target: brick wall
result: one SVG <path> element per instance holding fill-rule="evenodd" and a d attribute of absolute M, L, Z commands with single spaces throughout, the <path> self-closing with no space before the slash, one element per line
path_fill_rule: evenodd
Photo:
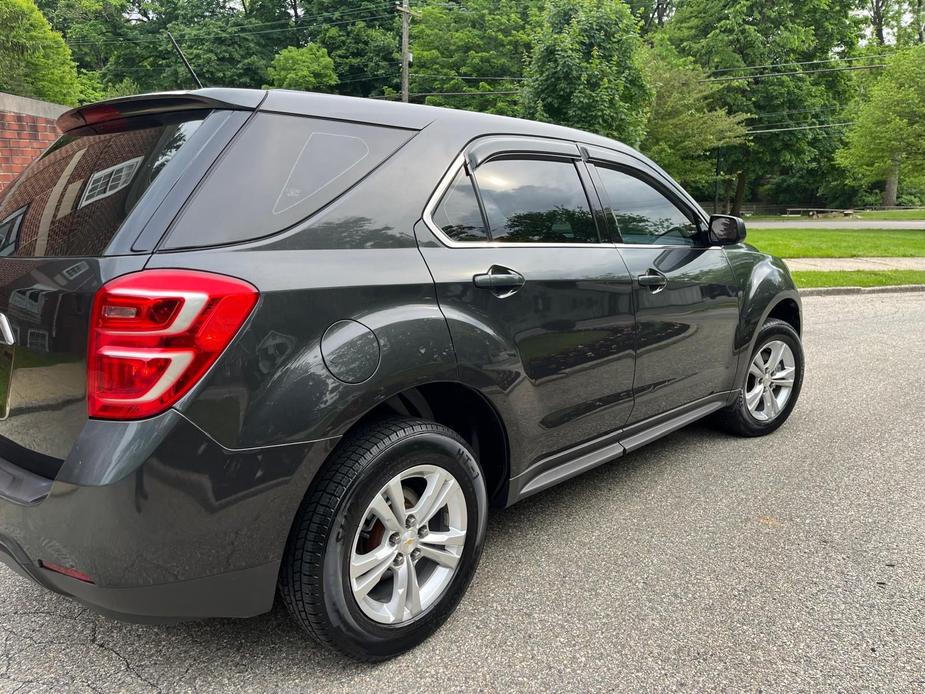
<path fill-rule="evenodd" d="M 55 120 L 67 107 L 26 98 L 0 93 L 0 192 L 43 151 L 58 137 L 59 133 L 55 125 Z"/>

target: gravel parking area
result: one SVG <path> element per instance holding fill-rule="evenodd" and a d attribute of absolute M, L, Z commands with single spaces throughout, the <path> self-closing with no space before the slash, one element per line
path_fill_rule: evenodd
<path fill-rule="evenodd" d="M 925 691 L 925 314 L 925 293 L 805 298 L 807 376 L 802 398 L 789 423 L 771 437 L 742 441 L 697 425 L 493 516 L 485 554 L 471 589 L 453 618 L 420 649 L 380 666 L 358 665 L 319 649 L 303 637 L 281 608 L 251 621 L 220 620 L 166 627 L 128 625 L 99 617 L 67 599 L 44 592 L 0 566 L 0 692 L 121 691 L 421 691 L 666 691 L 673 690 L 796 691 Z"/>

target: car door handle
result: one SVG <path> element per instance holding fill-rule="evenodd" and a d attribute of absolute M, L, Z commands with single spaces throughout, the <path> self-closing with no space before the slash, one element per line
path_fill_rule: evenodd
<path fill-rule="evenodd" d="M 658 292 L 665 288 L 668 284 L 668 280 L 666 276 L 651 268 L 646 274 L 638 276 L 637 280 L 640 286 L 649 288 L 653 293 Z"/>
<path fill-rule="evenodd" d="M 489 289 L 498 296 L 508 296 L 524 286 L 525 282 L 525 278 L 519 273 L 509 268 L 498 266 L 492 266 L 487 272 L 474 275 L 473 282 L 476 287 Z"/>

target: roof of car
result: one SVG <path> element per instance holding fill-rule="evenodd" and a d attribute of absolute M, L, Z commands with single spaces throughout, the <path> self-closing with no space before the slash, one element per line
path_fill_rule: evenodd
<path fill-rule="evenodd" d="M 117 98 L 80 107 L 64 113 L 58 120 L 59 128 L 64 131 L 113 118 L 198 108 L 229 108 L 294 114 L 417 129 L 439 122 L 466 130 L 470 134 L 513 134 L 542 136 L 583 142 L 630 152 L 629 147 L 619 142 L 583 131 L 547 123 L 478 112 L 398 102 L 389 99 L 363 98 L 289 90 L 268 90 L 225 88 L 205 88 L 196 90 L 151 93 Z"/>

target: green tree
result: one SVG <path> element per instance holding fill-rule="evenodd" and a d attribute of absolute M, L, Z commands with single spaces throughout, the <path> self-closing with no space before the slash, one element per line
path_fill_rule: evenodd
<path fill-rule="evenodd" d="M 533 48 L 524 86 L 522 113 L 527 117 L 584 129 L 638 146 L 644 134 L 649 93 L 637 61 L 637 53 L 640 43 L 635 21 L 626 5 L 618 0 L 550 0 Z"/>
<path fill-rule="evenodd" d="M 76 68 L 69 49 L 60 34 L 55 32 L 32 0 L 0 0 L 0 90 L 68 105 L 76 105 L 79 98 L 79 88 Z"/>
<path fill-rule="evenodd" d="M 899 178 L 904 172 L 921 185 L 925 170 L 925 45 L 918 45 L 891 56 L 888 65 L 860 109 L 846 139 L 846 146 L 836 154 L 839 163 L 861 180 L 869 183 L 885 181 L 883 204 L 889 207 L 896 204 Z"/>
<path fill-rule="evenodd" d="M 811 165 L 827 149 L 820 144 L 840 136 L 838 131 L 814 127 L 839 122 L 839 112 L 847 102 L 852 82 L 848 72 L 818 72 L 834 65 L 825 63 L 806 63 L 850 55 L 857 44 L 859 29 L 853 12 L 856 0 L 827 0 L 823 3 L 794 0 L 684 0 L 664 29 L 680 53 L 693 57 L 721 86 L 716 101 L 730 113 L 751 113 L 751 137 L 741 145 L 727 149 L 727 166 L 737 172 L 733 211 L 739 211 L 747 191 L 774 175 L 786 175 Z"/>
<path fill-rule="evenodd" d="M 301 48 L 289 47 L 282 49 L 274 58 L 267 71 L 271 82 L 265 87 L 271 87 L 309 91 L 330 92 L 337 82 L 333 61 L 324 48 L 316 44 L 310 44 Z"/>
<path fill-rule="evenodd" d="M 79 71 L 78 79 L 79 89 L 78 103 L 84 104 L 122 96 L 137 94 L 142 90 L 130 78 L 117 83 L 104 83 L 99 71 Z"/>
<path fill-rule="evenodd" d="M 420 16 L 413 21 L 411 37 L 414 60 L 411 81 L 411 92 L 450 92 L 452 96 L 428 96 L 425 102 L 432 105 L 456 107 L 506 115 L 517 115 L 519 111 L 519 92 L 525 61 L 531 50 L 531 34 L 535 32 L 540 16 L 537 0 L 468 0 L 465 6 L 432 5 L 422 8 Z"/>
<path fill-rule="evenodd" d="M 130 18 L 112 27 L 103 44 L 110 57 L 102 73 L 105 84 L 114 84 L 130 78 L 145 91 L 196 87 L 193 80 L 171 46 L 166 34 L 169 29 L 173 34 L 205 86 L 260 87 L 267 81 L 266 69 L 280 48 L 299 43 L 306 30 L 293 26 L 283 1 L 271 2 L 248 1 L 243 4 L 234 0 L 135 0 L 128 5 L 124 15 Z"/>
<path fill-rule="evenodd" d="M 80 69 L 98 71 L 105 67 L 111 56 L 112 43 L 111 38 L 120 28 L 128 23 L 124 14 L 129 10 L 128 0 L 40 0 L 38 5 L 55 30 L 61 32 L 70 44 L 73 56 Z"/>
<path fill-rule="evenodd" d="M 356 96 L 367 96 L 384 93 L 384 89 L 397 87 L 399 79 L 400 19 L 393 6 L 380 0 L 300 0 L 303 11 L 302 22 L 311 41 L 325 48 L 334 62 L 339 84 L 338 93 Z"/>
<path fill-rule="evenodd" d="M 745 114 L 730 115 L 724 108 L 713 106 L 721 87 L 716 83 L 705 82 L 706 73 L 689 58 L 684 58 L 662 37 L 656 37 L 654 46 L 643 49 L 640 63 L 652 94 L 641 150 L 656 161 L 672 175 L 687 186 L 704 188 L 714 181 L 716 152 L 719 148 L 743 143 L 746 137 Z"/>

